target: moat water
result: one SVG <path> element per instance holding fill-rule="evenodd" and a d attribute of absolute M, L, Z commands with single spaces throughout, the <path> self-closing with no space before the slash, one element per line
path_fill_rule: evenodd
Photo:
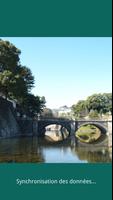
<path fill-rule="evenodd" d="M 66 140 L 59 142 L 52 142 L 48 140 L 46 139 L 48 138 L 39 138 L 35 136 L 36 137 L 28 137 L 16 138 L 4 139 L 0 139 L 0 163 L 52 163 L 107 163 L 112 162 L 112 156 L 111 150 L 107 147 L 102 146 L 94 147 L 90 146 L 84 147 L 78 147 L 75 145 L 71 145 L 71 141 L 70 140 Z"/>

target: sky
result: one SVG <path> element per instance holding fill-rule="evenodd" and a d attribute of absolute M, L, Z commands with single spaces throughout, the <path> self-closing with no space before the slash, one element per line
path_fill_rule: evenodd
<path fill-rule="evenodd" d="M 46 106 L 49 108 L 58 108 L 65 105 L 69 106 L 69 107 L 76 103 L 80 100 L 85 100 L 89 96 L 95 93 L 108 93 L 112 91 L 112 39 L 108 37 L 103 38 L 103 37 L 68 37 L 8 37 L 2 38 L 1 39 L 10 41 L 12 43 L 21 50 L 21 54 L 20 58 L 21 64 L 26 66 L 30 68 L 35 78 L 35 86 L 31 93 L 41 96 L 45 96 L 46 100 Z"/>

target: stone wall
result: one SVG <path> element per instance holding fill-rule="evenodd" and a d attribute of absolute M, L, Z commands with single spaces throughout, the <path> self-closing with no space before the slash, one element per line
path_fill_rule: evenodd
<path fill-rule="evenodd" d="M 9 102 L 6 100 L 0 97 L 0 138 L 5 138 L 19 136 L 20 134 L 20 129 L 16 120 L 15 116 L 14 109 L 11 102 Z"/>
<path fill-rule="evenodd" d="M 19 121 L 18 119 L 18 123 L 21 131 L 21 136 L 31 136 L 38 135 L 38 122 L 34 120 L 30 119 L 32 120 L 28 119 L 30 120 L 24 119 L 20 119 Z"/>

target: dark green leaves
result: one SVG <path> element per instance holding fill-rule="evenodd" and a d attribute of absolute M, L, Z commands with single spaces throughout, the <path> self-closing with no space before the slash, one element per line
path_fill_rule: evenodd
<path fill-rule="evenodd" d="M 33 117 L 35 116 L 42 111 L 45 104 L 45 99 L 44 97 L 34 96 L 32 93 L 31 95 L 31 90 L 34 86 L 34 76 L 33 76 L 31 71 L 30 68 L 27 67 L 22 65 L 20 61 L 20 57 L 21 51 L 8 41 L 4 41 L 0 39 L 0 95 L 5 97 L 7 100 L 7 98 L 11 99 L 15 99 L 22 108 L 21 108 L 25 114 L 26 114 L 31 117 Z"/>
<path fill-rule="evenodd" d="M 76 118 L 80 118 L 88 116 L 91 118 L 98 118 L 99 116 L 100 115 L 105 114 L 110 112 L 111 114 L 112 110 L 112 94 L 110 93 L 102 93 L 104 94 L 98 93 L 100 94 L 94 94 L 90 96 L 84 101 L 83 100 L 78 102 L 78 103 L 72 106 L 72 110 L 74 114 L 74 115 Z"/>

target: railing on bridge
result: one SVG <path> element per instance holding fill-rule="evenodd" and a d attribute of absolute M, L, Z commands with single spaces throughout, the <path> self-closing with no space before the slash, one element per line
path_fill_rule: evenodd
<path fill-rule="evenodd" d="M 42 117 L 37 120 L 40 120 L 45 121 L 43 120 L 48 121 L 59 121 L 57 120 L 62 121 L 74 121 L 72 119 L 64 118 L 60 118 L 56 117 L 52 118 L 42 118 Z"/>
<path fill-rule="evenodd" d="M 42 121 L 67 121 L 80 122 L 102 122 L 100 123 L 104 122 L 102 123 L 107 122 L 112 122 L 112 120 L 109 120 L 105 119 L 107 120 L 103 119 L 105 120 L 101 119 L 88 119 L 90 120 L 81 119 L 77 120 L 79 119 L 75 119 L 63 118 L 56 117 L 52 118 L 40 118 L 37 120 Z"/>

